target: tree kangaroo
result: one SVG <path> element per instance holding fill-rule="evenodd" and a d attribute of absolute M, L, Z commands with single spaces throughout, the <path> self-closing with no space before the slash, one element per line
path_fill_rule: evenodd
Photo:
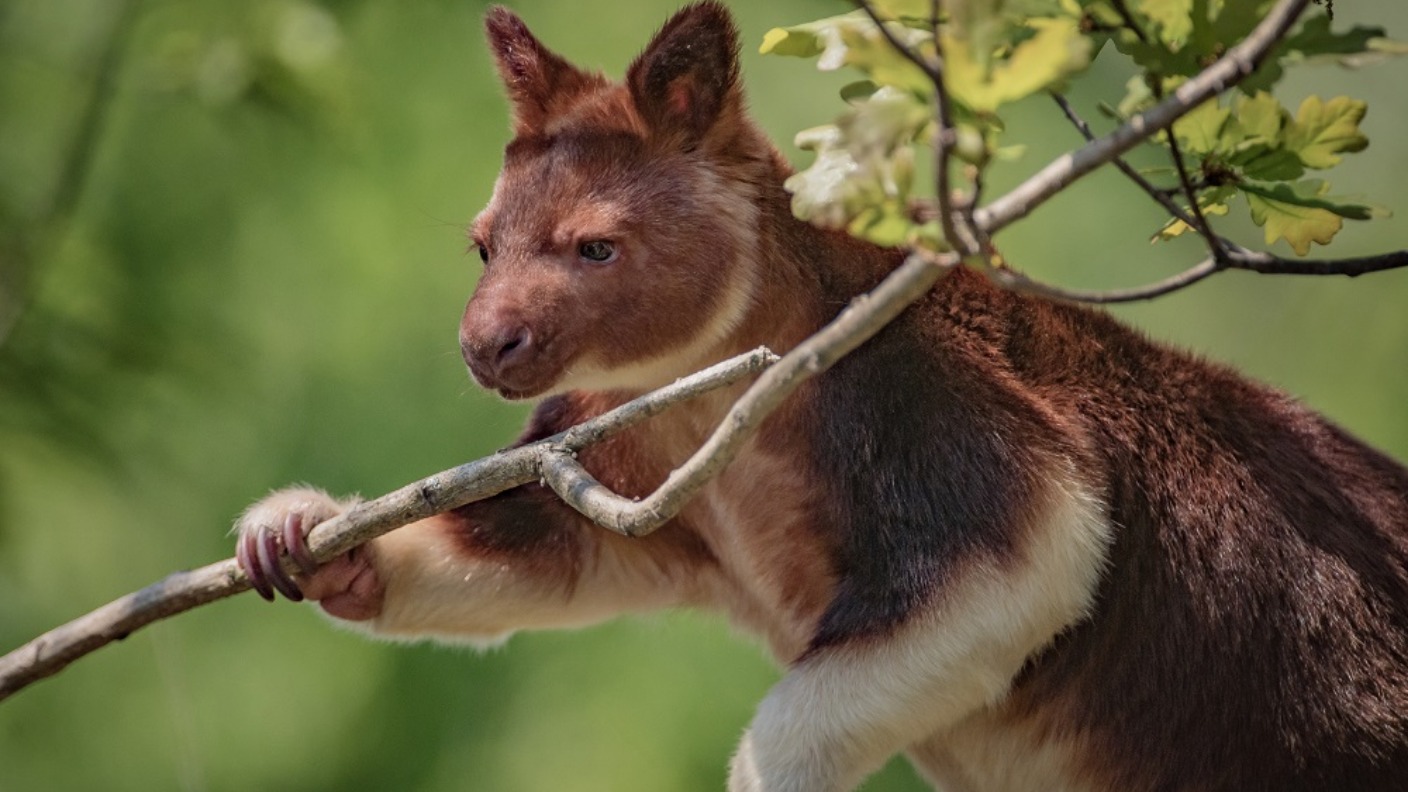
<path fill-rule="evenodd" d="M 1154 343 L 1102 313 L 1007 292 L 960 269 L 832 370 L 808 383 L 769 419 L 741 455 L 667 526 L 634 540 L 595 527 L 541 486 L 526 486 L 405 527 L 294 578 L 278 567 L 285 552 L 306 561 L 305 530 L 349 505 L 312 488 L 281 490 L 250 508 L 238 523 L 240 560 L 261 592 L 314 599 L 333 617 L 377 636 L 495 642 L 517 629 L 584 626 L 622 613 L 679 607 L 712 608 L 763 639 L 787 673 L 761 703 L 731 763 L 731 792 L 849 791 L 898 752 L 941 790 L 1389 790 L 1408 784 L 1408 470 L 1287 397 L 1218 366 Z M 516 15 L 496 7 L 486 17 L 488 40 L 512 105 L 513 137 L 490 202 L 471 226 L 485 268 L 458 331 L 473 379 L 509 399 L 541 399 L 520 441 L 545 437 L 713 362 L 762 344 L 785 352 L 897 266 L 904 254 L 795 220 L 782 182 L 793 170 L 747 115 L 738 73 L 736 27 L 719 2 L 689 4 L 666 23 L 618 83 L 573 65 L 543 46 Z M 626 496 L 647 494 L 704 439 L 742 385 L 660 416 L 579 455 L 597 479 Z"/>

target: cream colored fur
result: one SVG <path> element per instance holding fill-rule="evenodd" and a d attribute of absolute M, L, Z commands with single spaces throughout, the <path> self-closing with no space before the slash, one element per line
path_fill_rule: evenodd
<path fill-rule="evenodd" d="M 994 562 L 976 558 L 958 573 L 956 583 L 941 592 L 931 611 L 917 616 L 896 635 L 868 644 L 827 650 L 795 666 L 765 698 L 733 761 L 729 792 L 840 792 L 853 788 L 891 756 L 913 745 L 936 739 L 962 721 L 1000 703 L 1026 659 L 1088 613 L 1106 556 L 1111 533 L 1101 505 L 1069 472 L 1053 481 L 1049 501 L 1016 561 Z M 916 759 L 941 755 L 939 751 L 916 751 Z M 950 769 L 937 761 L 934 776 Z"/>

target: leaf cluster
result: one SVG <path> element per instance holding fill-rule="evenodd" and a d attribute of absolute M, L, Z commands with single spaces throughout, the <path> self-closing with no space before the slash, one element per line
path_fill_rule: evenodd
<path fill-rule="evenodd" d="M 991 161 L 1020 156 L 1023 147 L 1010 141 L 1003 108 L 1035 94 L 1060 91 L 1083 74 L 1101 49 L 1113 49 L 1134 73 L 1123 98 L 1100 106 L 1108 115 L 1127 122 L 1191 79 L 1247 35 L 1272 6 L 1271 0 L 987 0 L 873 0 L 866 9 L 769 31 L 762 42 L 762 53 L 814 59 L 819 70 L 851 69 L 860 79 L 841 90 L 846 106 L 834 123 L 800 132 L 796 143 L 816 156 L 811 166 L 788 181 L 797 216 L 880 243 L 947 247 L 938 223 L 912 210 L 918 195 L 927 194 L 915 179 L 915 148 L 938 144 L 944 101 L 951 120 L 947 150 L 964 165 L 972 197 Z M 1334 194 L 1322 173 L 1369 144 L 1359 126 L 1368 106 L 1350 97 L 1306 97 L 1293 113 L 1270 92 L 1293 64 L 1333 63 L 1352 68 L 1408 51 L 1377 28 L 1333 29 L 1329 8 L 1318 8 L 1276 45 L 1235 97 L 1208 101 L 1178 120 L 1172 133 L 1149 141 L 1170 150 L 1170 165 L 1148 173 L 1167 182 L 1161 189 L 1207 216 L 1224 214 L 1240 194 L 1269 245 L 1283 239 L 1301 256 L 1314 244 L 1329 244 L 1346 219 L 1363 220 L 1386 215 L 1384 208 Z M 1173 216 L 1153 237 L 1168 240 L 1189 230 L 1184 220 Z"/>

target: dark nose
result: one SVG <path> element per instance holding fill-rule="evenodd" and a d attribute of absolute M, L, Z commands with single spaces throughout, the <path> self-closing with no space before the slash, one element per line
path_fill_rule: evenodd
<path fill-rule="evenodd" d="M 501 372 L 514 367 L 530 356 L 532 345 L 532 333 L 525 325 L 506 329 L 491 342 L 490 348 L 495 350 L 493 354 L 496 368 Z"/>
<path fill-rule="evenodd" d="M 501 325 L 477 337 L 463 336 L 461 340 L 462 352 L 471 370 L 494 381 L 498 381 L 514 369 L 521 366 L 533 356 L 533 334 L 526 325 L 516 323 Z"/>

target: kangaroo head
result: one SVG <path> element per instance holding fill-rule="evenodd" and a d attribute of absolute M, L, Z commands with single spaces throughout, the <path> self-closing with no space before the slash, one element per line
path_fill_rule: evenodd
<path fill-rule="evenodd" d="M 471 232 L 485 270 L 467 306 L 460 330 L 461 351 L 476 381 L 510 399 L 576 389 L 639 390 L 658 386 L 728 353 L 724 346 L 747 312 L 752 298 L 758 218 L 756 199 L 760 164 L 772 162 L 773 149 L 745 117 L 738 79 L 737 34 L 727 11 L 715 1 L 688 6 L 672 17 L 630 67 L 624 84 L 581 70 L 544 47 L 517 16 L 502 8 L 491 9 L 486 20 L 488 39 L 512 105 L 514 139 L 506 147 L 503 168 L 488 205 L 473 222 Z"/>

